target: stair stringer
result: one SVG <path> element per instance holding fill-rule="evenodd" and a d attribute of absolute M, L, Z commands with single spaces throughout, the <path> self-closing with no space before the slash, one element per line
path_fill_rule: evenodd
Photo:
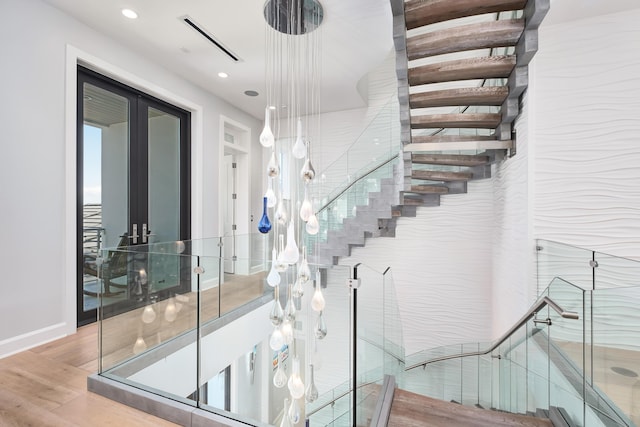
<path fill-rule="evenodd" d="M 379 191 L 368 193 L 368 205 L 355 206 L 355 216 L 344 219 L 342 223 L 342 228 L 328 231 L 326 241 L 315 244 L 309 259 L 320 265 L 337 265 L 340 257 L 351 255 L 351 248 L 366 246 L 366 239 L 382 237 L 395 237 L 397 222 L 398 217 L 416 217 L 417 207 L 434 207 L 440 205 L 440 194 L 427 194 L 416 197 L 415 194 L 406 195 L 407 183 L 407 174 L 411 174 L 411 153 L 401 152 L 399 161 L 393 168 L 393 178 L 381 178 Z M 491 164 L 471 168 L 474 172 L 473 180 L 491 177 Z M 443 183 L 449 190 L 448 194 L 466 193 L 467 182 L 454 182 Z M 495 156 L 490 158 L 495 161 Z"/>

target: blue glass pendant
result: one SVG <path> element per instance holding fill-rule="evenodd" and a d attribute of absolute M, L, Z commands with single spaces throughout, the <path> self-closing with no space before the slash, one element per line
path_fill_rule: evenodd
<path fill-rule="evenodd" d="M 258 228 L 259 232 L 265 234 L 269 232 L 271 230 L 272 226 L 267 214 L 267 197 L 263 197 L 263 214 L 258 224 Z"/>

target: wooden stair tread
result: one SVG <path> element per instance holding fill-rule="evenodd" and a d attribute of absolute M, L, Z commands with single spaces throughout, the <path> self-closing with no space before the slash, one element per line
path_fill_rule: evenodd
<path fill-rule="evenodd" d="M 501 123 L 502 115 L 495 113 L 457 113 L 455 114 L 439 114 L 415 116 L 411 116 L 411 128 L 415 129 L 434 128 L 486 128 L 490 129 L 495 128 Z"/>
<path fill-rule="evenodd" d="M 420 179 L 434 181 L 467 181 L 473 178 L 473 174 L 470 172 L 458 172 L 446 171 L 424 170 L 412 170 L 411 177 L 413 179 Z"/>
<path fill-rule="evenodd" d="M 486 106 L 501 106 L 507 97 L 509 92 L 508 87 L 498 86 L 491 87 L 480 87 L 460 88 L 414 93 L 410 95 L 410 109 L 449 106 L 469 106 L 473 105 Z"/>
<path fill-rule="evenodd" d="M 500 56 L 479 57 L 448 61 L 411 68 L 408 71 L 409 85 L 414 86 L 425 84 L 437 83 L 462 80 L 485 79 L 492 78 L 505 78 L 509 76 L 516 64 L 516 59 L 515 55 L 498 55 Z"/>
<path fill-rule="evenodd" d="M 453 150 L 469 151 L 486 150 L 498 150 L 511 149 L 513 146 L 513 140 L 499 140 L 491 138 L 493 139 L 481 140 L 482 139 L 469 140 L 465 140 L 445 142 L 414 142 L 404 145 L 403 150 L 406 152 L 433 152 Z M 417 137 L 413 137 L 414 141 L 420 139 Z"/>
<path fill-rule="evenodd" d="M 530 427 L 552 427 L 550 420 L 523 415 L 500 412 L 466 406 L 435 399 L 420 395 L 400 389 L 396 389 L 394 395 L 388 426 L 397 427 L 427 426 L 434 427 L 465 427 L 469 426 L 480 427 L 505 427 L 509 426 Z"/>
<path fill-rule="evenodd" d="M 423 136 L 414 136 L 412 139 L 413 142 L 418 143 L 452 143 L 468 141 L 486 141 L 495 140 L 495 136 L 469 135 L 425 135 Z"/>
<path fill-rule="evenodd" d="M 448 187 L 435 185 L 412 185 L 410 192 L 414 193 L 423 194 L 448 194 L 449 192 Z"/>
<path fill-rule="evenodd" d="M 518 41 L 524 29 L 524 19 L 511 19 L 477 23 L 449 28 L 419 35 L 407 39 L 407 53 L 409 61 L 431 56 L 470 50 L 514 46 Z"/>
<path fill-rule="evenodd" d="M 425 202 L 420 198 L 413 198 L 405 196 L 403 202 L 404 205 L 409 206 L 420 206 Z"/>
<path fill-rule="evenodd" d="M 450 154 L 429 154 L 413 153 L 411 159 L 412 163 L 423 164 L 448 165 L 451 166 L 463 166 L 472 167 L 486 164 L 490 161 L 488 156 L 478 155 Z"/>
<path fill-rule="evenodd" d="M 516 10 L 523 9 L 526 4 L 527 0 L 410 0 L 405 3 L 405 17 L 407 29 L 412 29 L 435 23 L 463 17 L 503 11 Z"/>

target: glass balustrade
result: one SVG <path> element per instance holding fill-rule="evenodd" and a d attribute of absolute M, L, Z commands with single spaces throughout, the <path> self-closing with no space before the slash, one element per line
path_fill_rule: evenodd
<path fill-rule="evenodd" d="M 121 306 L 106 305 L 100 309 L 100 376 L 229 418 L 254 425 L 279 425 L 284 416 L 299 420 L 301 426 L 308 417 L 310 425 L 350 425 L 355 416 L 359 425 L 371 418 L 384 374 L 388 371 L 397 371 L 403 361 L 402 334 L 398 319 L 385 326 L 385 318 L 398 314 L 391 270 L 381 272 L 364 265 L 358 267 L 309 265 L 312 279 L 301 288 L 302 295 L 292 292 L 297 276 L 293 266 L 280 273 L 277 289 L 269 286 L 266 278 L 271 269 L 271 261 L 263 258 L 270 243 L 264 235 L 240 235 L 227 237 L 146 245 L 103 251 L 102 258 L 110 258 L 117 254 L 127 260 L 125 272 L 112 280 L 123 285 L 125 296 Z M 289 382 L 298 378 L 302 381 L 303 395 L 293 400 Z M 283 326 L 274 327 L 278 304 Z M 348 285 L 357 275 L 360 286 L 353 289 Z M 357 317 L 357 329 L 354 337 L 354 312 Z M 109 267 L 105 263 L 104 274 L 110 275 Z M 276 328 L 282 339 L 274 339 Z M 380 316 L 380 306 L 388 316 Z M 318 294 L 322 295 L 323 304 L 319 304 Z"/>
<path fill-rule="evenodd" d="M 284 416 L 314 425 L 366 425 L 371 418 L 385 373 L 394 375 L 400 388 L 439 399 L 479 407 L 524 414 L 559 407 L 574 426 L 632 426 L 638 424 L 640 415 L 639 345 L 640 315 L 636 312 L 640 294 L 638 262 L 547 241 L 538 241 L 538 279 L 552 278 L 540 297 L 550 299 L 497 343 L 473 343 L 449 345 L 405 356 L 400 313 L 397 303 L 392 272 L 359 264 L 358 268 L 309 264 L 313 280 L 319 271 L 319 287 L 310 282 L 303 286 L 301 296 L 294 296 L 293 289 L 297 276 L 291 267 L 281 274 L 277 293 L 265 280 L 272 267 L 268 254 L 272 244 L 264 235 L 241 236 L 174 242 L 102 251 L 103 279 L 124 292 L 121 303 L 100 306 L 100 375 L 190 406 L 254 425 L 279 425 Z M 282 310 L 292 315 L 290 338 L 274 345 L 272 321 L 276 295 Z M 306 388 L 313 381 L 314 388 L 292 402 L 287 382 L 298 375 Z M 321 292 L 325 303 L 321 313 L 313 309 L 315 292 Z M 563 277 L 576 278 L 578 285 Z"/>

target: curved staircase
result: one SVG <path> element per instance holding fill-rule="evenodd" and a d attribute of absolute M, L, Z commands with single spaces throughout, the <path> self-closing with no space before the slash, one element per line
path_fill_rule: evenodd
<path fill-rule="evenodd" d="M 368 200 L 355 207 L 353 215 L 343 220 L 341 227 L 329 230 L 325 241 L 318 243 L 313 257 L 316 262 L 323 264 L 336 264 L 340 256 L 348 256 L 352 246 L 363 246 L 367 237 L 394 236 L 397 217 L 415 215 L 418 206 L 439 206 L 441 195 L 466 193 L 468 181 L 491 177 L 491 164 L 503 161 L 507 153 L 514 156 L 516 145 L 512 125 L 519 113 L 519 101 L 528 84 L 528 64 L 537 50 L 537 29 L 549 9 L 549 0 L 398 0 L 390 0 L 394 19 L 394 37 L 402 150 L 389 178 L 381 179 L 378 191 L 369 193 Z M 366 174 L 359 179 L 372 178 Z"/>
<path fill-rule="evenodd" d="M 515 153 L 512 124 L 519 113 L 519 97 L 527 89 L 528 77 L 527 65 L 537 50 L 537 29 L 549 8 L 549 0 L 391 0 L 394 17 L 394 41 L 396 47 L 398 86 L 401 114 L 402 131 L 406 170 L 402 198 L 414 199 L 428 191 L 438 191 L 448 183 L 456 182 L 462 185 L 470 180 L 490 177 L 490 163 L 502 160 L 505 150 Z"/>

